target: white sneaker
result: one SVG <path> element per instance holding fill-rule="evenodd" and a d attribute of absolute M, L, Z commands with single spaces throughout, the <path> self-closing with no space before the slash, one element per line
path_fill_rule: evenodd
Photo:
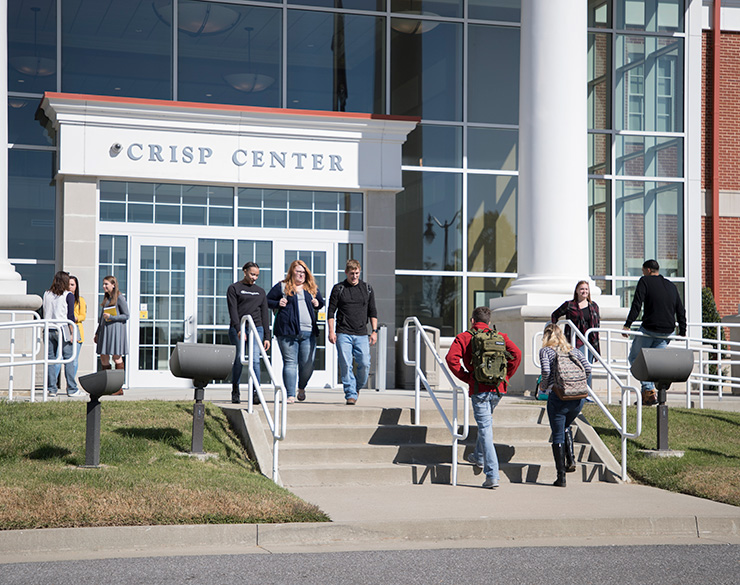
<path fill-rule="evenodd" d="M 491 478 L 486 478 L 486 479 L 482 485 L 483 488 L 493 489 L 499 487 L 499 483 L 498 480 L 495 480 Z"/>
<path fill-rule="evenodd" d="M 78 389 L 71 393 L 68 392 L 67 396 L 70 397 L 78 397 L 87 396 L 87 393 L 78 388 Z"/>

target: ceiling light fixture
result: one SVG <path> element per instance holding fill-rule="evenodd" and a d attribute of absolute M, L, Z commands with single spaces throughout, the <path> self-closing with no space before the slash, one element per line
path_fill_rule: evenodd
<path fill-rule="evenodd" d="M 263 91 L 273 84 L 274 80 L 272 77 L 262 74 L 254 72 L 252 65 L 251 54 L 251 39 L 252 27 L 244 27 L 248 34 L 247 53 L 247 71 L 243 72 L 224 75 L 224 80 L 235 89 L 247 93 L 254 93 Z"/>
<path fill-rule="evenodd" d="M 11 57 L 8 62 L 14 69 L 25 75 L 36 77 L 44 77 L 52 75 L 56 72 L 56 62 L 52 59 L 38 56 L 38 43 L 37 39 L 38 31 L 38 14 L 41 9 L 38 7 L 31 7 L 30 9 L 34 14 L 34 50 L 33 55 L 28 55 Z"/>
<path fill-rule="evenodd" d="M 191 36 L 212 35 L 223 33 L 235 27 L 241 17 L 240 13 L 232 8 L 219 4 L 189 0 L 181 0 L 178 5 L 178 29 Z M 168 26 L 172 25 L 172 0 L 153 0 L 152 6 L 158 18 Z"/>

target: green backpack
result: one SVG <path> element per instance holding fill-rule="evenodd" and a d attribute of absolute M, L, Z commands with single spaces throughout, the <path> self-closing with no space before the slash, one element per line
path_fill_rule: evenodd
<path fill-rule="evenodd" d="M 468 330 L 472 337 L 471 342 L 471 362 L 473 369 L 473 377 L 475 381 L 475 391 L 478 392 L 478 384 L 483 384 L 497 388 L 501 382 L 506 380 L 507 366 L 508 361 L 512 355 L 507 351 L 504 337 L 496 329 L 494 325 L 488 330 L 474 329 Z"/>

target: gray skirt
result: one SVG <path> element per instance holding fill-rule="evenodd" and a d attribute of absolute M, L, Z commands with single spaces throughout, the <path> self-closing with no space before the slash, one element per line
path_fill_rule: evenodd
<path fill-rule="evenodd" d="M 98 339 L 97 340 L 96 352 L 100 355 L 127 355 L 128 351 L 127 330 L 126 332 L 127 322 L 110 322 L 101 324 L 97 332 Z"/>

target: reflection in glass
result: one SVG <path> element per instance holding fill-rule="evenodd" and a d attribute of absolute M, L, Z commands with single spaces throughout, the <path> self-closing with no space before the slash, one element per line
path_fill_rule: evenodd
<path fill-rule="evenodd" d="M 291 10 L 288 14 L 287 101 L 290 108 L 373 113 L 385 113 L 385 36 L 384 19 L 378 17 Z"/>
<path fill-rule="evenodd" d="M 494 20 L 497 21 L 519 23 L 521 16 L 521 0 L 469 0 L 468 16 L 472 19 Z"/>
<path fill-rule="evenodd" d="M 56 205 L 56 188 L 53 179 L 54 153 L 41 151 L 27 151 L 11 148 L 8 152 L 8 258 L 54 260 L 56 235 L 55 229 Z"/>
<path fill-rule="evenodd" d="M 55 144 L 46 127 L 41 125 L 35 118 L 35 114 L 39 102 L 38 98 L 29 99 L 10 96 L 8 100 L 8 144 L 39 145 L 46 146 Z"/>
<path fill-rule="evenodd" d="M 462 24 L 442 23 L 432 30 L 423 34 L 406 34 L 391 30 L 391 113 L 395 115 L 419 116 L 427 120 L 462 121 Z"/>
<path fill-rule="evenodd" d="M 468 175 L 468 216 L 467 220 L 468 240 L 468 269 L 477 272 L 517 272 L 517 239 L 516 235 L 517 217 L 517 177 L 486 175 Z"/>
<path fill-rule="evenodd" d="M 459 333 L 458 329 L 464 321 L 462 314 L 462 278 L 458 277 L 396 275 L 396 323 L 400 326 L 408 316 L 416 316 L 422 324 L 439 328 L 442 336 L 451 337 Z"/>
<path fill-rule="evenodd" d="M 590 133 L 588 136 L 588 156 L 589 174 L 607 174 L 611 172 L 611 134 L 606 134 Z"/>
<path fill-rule="evenodd" d="M 611 0 L 588 0 L 588 26 L 594 28 L 611 28 L 611 19 L 612 9 Z"/>
<path fill-rule="evenodd" d="M 589 248 L 590 252 L 589 269 L 591 275 L 606 275 L 611 274 L 611 193 L 610 182 L 603 179 L 591 179 L 588 188 L 589 203 L 588 227 L 589 233 Z"/>
<path fill-rule="evenodd" d="M 403 173 L 404 190 L 396 196 L 396 209 L 397 225 L 404 228 L 396 230 L 397 267 L 403 269 L 428 270 L 462 270 L 462 178 L 460 174 L 420 172 L 407 171 Z"/>
<path fill-rule="evenodd" d="M 516 171 L 518 167 L 518 130 L 468 127 L 468 169 L 506 170 Z"/>
<path fill-rule="evenodd" d="M 588 125 L 589 129 L 607 129 L 611 125 L 611 35 L 598 33 L 589 33 L 588 38 Z"/>
<path fill-rule="evenodd" d="M 57 91 L 57 64 L 56 57 L 57 21 L 56 0 L 38 0 L 32 3 L 11 0 L 7 5 L 8 38 L 7 42 L 8 74 L 8 91 L 42 94 L 44 91 Z M 33 111 L 30 116 L 33 120 Z"/>
<path fill-rule="evenodd" d="M 616 121 L 618 130 L 656 131 L 661 132 L 681 132 L 683 128 L 683 38 L 661 37 L 631 36 L 617 35 L 617 56 Z"/>
<path fill-rule="evenodd" d="M 635 29 L 653 32 L 670 32 L 683 30 L 684 0 L 625 0 L 616 2 L 617 9 L 616 26 L 621 29 Z"/>
<path fill-rule="evenodd" d="M 683 177 L 683 138 L 677 138 L 646 136 L 616 136 L 616 172 L 621 175 L 636 176 L 667 177 Z"/>
<path fill-rule="evenodd" d="M 410 17 L 422 15 L 432 17 L 442 16 L 451 17 L 463 17 L 463 0 L 391 0 L 391 11 L 396 14 L 408 15 Z"/>
<path fill-rule="evenodd" d="M 407 165 L 425 167 L 462 167 L 462 127 L 441 126 L 426 124 L 420 124 L 410 133 L 403 147 L 402 164 Z"/>
<path fill-rule="evenodd" d="M 483 306 L 490 307 L 489 303 L 491 299 L 502 297 L 505 291 L 514 279 L 512 278 L 493 278 L 471 277 L 468 280 L 468 318 L 476 307 Z"/>
<path fill-rule="evenodd" d="M 171 68 L 172 54 L 171 27 L 158 18 L 150 3 L 145 2 L 137 3 L 133 9 L 130 3 L 110 0 L 65 0 L 62 5 L 62 92 L 162 99 L 172 99 L 172 77 Z"/>
<path fill-rule="evenodd" d="M 628 181 L 617 181 L 615 218 L 616 224 L 617 259 L 616 274 L 627 276 L 639 276 L 644 259 L 655 258 L 661 266 L 661 273 L 666 276 L 684 276 L 683 213 L 683 183 Z"/>
<path fill-rule="evenodd" d="M 468 57 L 468 121 L 473 122 L 480 122 L 504 124 L 518 124 L 519 104 L 520 32 L 519 27 L 506 27 L 472 25 L 468 27 L 469 40 Z"/>
<path fill-rule="evenodd" d="M 214 9 L 228 10 L 238 21 L 234 27 L 209 35 L 197 34 L 180 30 L 178 36 L 178 100 L 189 101 L 271 107 L 279 107 L 281 96 L 280 64 L 282 49 L 282 18 L 280 9 L 211 3 Z M 180 14 L 182 18 L 183 6 L 180 2 Z"/>

